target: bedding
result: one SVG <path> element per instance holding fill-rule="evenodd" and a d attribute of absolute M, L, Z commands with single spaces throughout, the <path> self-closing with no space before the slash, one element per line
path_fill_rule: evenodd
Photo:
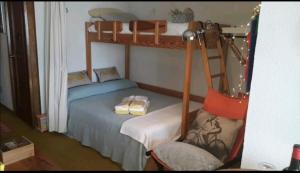
<path fill-rule="evenodd" d="M 93 148 L 102 154 L 103 156 L 108 157 L 112 160 L 121 164 L 124 170 L 143 170 L 147 160 L 146 151 L 145 147 L 142 144 L 128 136 L 120 133 L 120 130 L 123 123 L 129 119 L 135 117 L 131 115 L 123 115 L 121 116 L 114 113 L 114 106 L 119 103 L 122 98 L 132 95 L 142 95 L 148 97 L 151 102 L 151 106 L 148 108 L 149 113 L 162 108 L 181 102 L 181 99 L 167 96 L 138 88 L 135 82 L 127 80 L 116 80 L 102 83 L 97 83 L 85 86 L 76 87 L 69 90 L 68 105 L 69 112 L 68 113 L 68 127 L 66 135 L 81 142 L 82 145 L 88 146 Z"/>
<path fill-rule="evenodd" d="M 177 140 L 180 136 L 181 132 L 180 124 L 181 126 L 182 102 L 168 106 L 158 110 L 154 111 L 143 116 L 127 120 L 123 123 L 120 131 L 121 133 L 129 136 L 143 144 L 147 151 L 151 150 L 157 145 L 165 142 Z M 189 112 L 195 111 L 201 108 L 201 104 L 191 101 L 189 104 Z"/>

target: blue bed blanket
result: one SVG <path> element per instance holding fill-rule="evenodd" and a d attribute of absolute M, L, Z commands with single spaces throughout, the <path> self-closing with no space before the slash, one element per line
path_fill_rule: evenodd
<path fill-rule="evenodd" d="M 150 112 L 180 102 L 180 99 L 159 94 L 138 88 L 135 82 L 127 80 L 117 80 L 108 82 L 76 87 L 69 90 L 68 102 L 69 110 L 67 135 L 81 142 L 81 144 L 94 148 L 104 156 L 111 158 L 112 160 L 121 164 L 124 170 L 143 170 L 147 160 L 146 154 L 146 150 L 142 144 L 128 136 L 121 134 L 120 130 L 123 122 L 135 116 L 129 115 L 118 115 L 114 113 L 114 106 L 120 102 L 125 97 L 132 95 L 143 95 L 148 97 L 151 103 L 148 111 Z"/>

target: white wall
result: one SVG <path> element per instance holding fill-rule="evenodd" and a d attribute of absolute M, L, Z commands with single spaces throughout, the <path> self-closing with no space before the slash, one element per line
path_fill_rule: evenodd
<path fill-rule="evenodd" d="M 195 20 L 199 20 L 204 21 L 209 20 L 216 22 L 234 25 L 238 26 L 247 24 L 251 17 L 253 8 L 259 3 L 257 2 L 175 2 L 167 1 L 169 2 L 130 2 L 130 12 L 142 19 L 168 19 L 168 14 L 171 9 L 177 8 L 181 10 L 187 7 L 189 7 L 193 9 L 195 16 Z M 184 50 L 157 49 L 155 48 L 142 48 L 133 48 L 131 52 L 131 79 L 180 91 L 182 91 L 184 76 Z M 207 85 L 204 77 L 204 73 L 201 56 L 198 51 L 194 55 L 193 64 L 191 93 L 198 95 L 205 96 L 207 91 Z M 243 70 L 236 58 L 234 58 L 231 50 L 228 55 L 228 75 L 230 88 L 238 86 L 240 72 Z M 217 61 L 211 63 L 212 72 L 218 72 L 219 68 Z M 215 78 L 214 86 L 218 87 L 218 78 Z"/>
<path fill-rule="evenodd" d="M 128 2 L 66 2 L 66 7 L 68 8 L 67 19 L 67 25 L 68 31 L 67 35 L 68 51 L 68 71 L 72 72 L 86 69 L 86 63 L 85 59 L 86 55 L 85 42 L 85 27 L 84 22 L 89 21 L 90 16 L 88 14 L 88 10 L 99 7 L 104 7 L 117 8 L 122 10 L 126 12 L 129 10 L 129 6 Z M 92 43 L 92 53 L 93 67 L 96 68 L 108 66 L 112 66 L 116 65 L 121 74 L 124 75 L 124 47 L 121 45 L 110 45 L 103 43 Z"/>
<path fill-rule="evenodd" d="M 0 103 L 12 110 L 13 110 L 13 106 L 12 93 L 10 76 L 9 65 L 8 48 L 7 35 L 3 33 L 0 33 Z"/>
<path fill-rule="evenodd" d="M 289 165 L 291 157 L 293 144 L 297 143 L 300 144 L 300 99 L 299 95 L 300 91 L 300 57 L 300 2 L 263 2 L 259 22 L 258 34 L 255 57 L 250 99 L 247 120 L 244 148 L 242 159 L 242 168 L 261 169 L 260 162 L 266 162 L 272 164 L 277 170 L 281 170 Z"/>
<path fill-rule="evenodd" d="M 85 50 L 85 27 L 84 22 L 89 20 L 88 10 L 99 7 L 109 7 L 121 9 L 123 11 L 127 12 L 129 9 L 129 4 L 126 2 L 66 2 L 66 6 L 68 10 L 67 17 L 67 54 L 68 72 L 80 71 L 86 69 Z M 119 72 L 121 76 L 124 76 L 124 46 L 120 45 L 109 45 L 102 43 L 93 43 L 92 47 L 92 51 L 93 67 L 96 68 L 111 66 L 117 66 Z M 42 113 L 45 113 L 45 83 L 44 74 L 45 76 L 44 67 L 44 46 L 45 6 L 45 2 L 35 2 L 36 31 L 37 38 L 38 52 L 39 72 L 40 78 L 41 100 L 41 109 Z"/>

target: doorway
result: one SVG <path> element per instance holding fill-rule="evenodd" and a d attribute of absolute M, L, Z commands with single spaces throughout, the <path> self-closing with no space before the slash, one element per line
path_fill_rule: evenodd
<path fill-rule="evenodd" d="M 8 42 L 8 55 L 10 72 L 11 78 L 12 90 L 13 102 L 15 114 L 27 123 L 32 126 L 35 124 L 35 116 L 40 114 L 40 102 L 39 79 L 38 69 L 37 52 L 36 39 L 34 6 L 34 2 L 19 1 L 15 2 L 11 1 L 5 1 L 4 4 L 6 22 L 5 25 L 7 34 Z"/>

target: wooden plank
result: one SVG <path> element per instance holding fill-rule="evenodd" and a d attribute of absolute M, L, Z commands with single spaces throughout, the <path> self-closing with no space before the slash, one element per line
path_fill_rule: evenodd
<path fill-rule="evenodd" d="M 154 40 L 155 44 L 159 44 L 159 31 L 160 33 L 159 23 L 157 20 L 155 23 L 155 30 L 154 35 L 155 33 L 155 39 Z"/>
<path fill-rule="evenodd" d="M 102 31 L 101 22 L 96 22 L 96 23 L 95 27 L 96 25 L 95 29 L 96 28 L 98 40 L 101 40 L 103 32 Z"/>
<path fill-rule="evenodd" d="M 116 44 L 128 44 L 137 46 L 141 46 L 158 48 L 177 49 L 185 49 L 186 42 L 182 41 L 182 36 L 173 36 L 161 35 L 159 38 L 159 44 L 155 44 L 154 39 L 154 35 L 146 35 L 138 34 L 138 37 L 136 42 L 134 42 L 133 38 L 133 34 L 118 34 L 118 38 L 116 42 L 113 41 L 113 37 L 112 33 L 103 33 L 100 41 L 97 37 L 97 33 L 89 33 L 88 36 L 90 41 L 93 42 L 111 43 Z"/>
<path fill-rule="evenodd" d="M 26 2 L 24 2 L 24 13 L 26 26 L 25 28 L 27 44 L 27 50 L 28 66 L 29 72 L 28 70 L 29 78 L 30 98 L 31 102 L 32 118 L 33 124 L 36 124 L 35 120 L 35 116 L 41 113 L 40 96 L 39 74 L 38 65 L 37 45 L 36 38 L 36 30 L 35 15 L 34 2 L 30 1 Z"/>
<path fill-rule="evenodd" d="M 223 87 L 222 87 L 224 92 L 228 94 L 229 94 L 229 85 L 227 76 L 227 72 L 226 67 L 224 54 L 220 39 L 218 39 L 217 44 L 218 52 L 221 57 L 220 62 L 220 72 L 223 74 L 222 79 Z"/>
<path fill-rule="evenodd" d="M 221 35 L 219 38 L 221 39 L 222 48 L 224 53 L 223 55 L 224 55 L 225 68 L 227 69 L 227 62 L 228 54 L 229 40 L 227 39 L 222 39 Z M 220 77 L 219 85 L 219 89 L 220 91 L 224 91 L 223 84 L 222 85 L 222 80 Z"/>
<path fill-rule="evenodd" d="M 202 38 L 201 41 L 200 40 L 202 46 L 201 49 L 201 55 L 203 62 L 204 68 L 204 72 L 208 87 L 209 88 L 213 88 L 213 84 L 212 82 L 210 68 L 208 60 L 208 57 L 206 45 L 204 40 Z"/>
<path fill-rule="evenodd" d="M 133 24 L 133 43 L 136 43 L 137 41 L 137 33 L 138 35 L 137 26 L 137 21 L 134 21 Z"/>
<path fill-rule="evenodd" d="M 126 44 L 125 47 L 125 79 L 130 79 L 130 45 Z"/>
<path fill-rule="evenodd" d="M 117 39 L 117 32 L 118 34 L 117 28 L 118 30 L 117 25 L 117 21 L 114 21 L 113 24 L 113 41 L 115 42 Z"/>
<path fill-rule="evenodd" d="M 183 101 L 182 115 L 181 130 L 181 135 L 180 139 L 184 139 L 185 138 L 187 133 L 188 127 L 187 127 L 189 119 L 188 115 L 189 113 L 189 108 L 190 92 L 191 74 L 192 60 L 194 49 L 195 41 L 193 40 L 189 41 L 188 40 L 186 46 L 185 59 L 185 75 L 184 82 Z"/>
<path fill-rule="evenodd" d="M 138 82 L 137 81 L 138 86 L 143 89 L 151 91 L 162 94 L 174 97 L 181 98 L 182 100 L 183 96 L 183 92 L 181 92 L 165 88 L 151 85 Z M 190 100 L 193 101 L 201 103 L 203 103 L 204 99 L 204 97 L 196 95 L 190 95 Z"/>
<path fill-rule="evenodd" d="M 155 33 L 155 23 L 159 22 L 157 23 L 159 23 L 158 29 L 159 27 L 159 33 L 165 33 L 167 30 L 167 22 L 164 20 L 150 20 L 148 21 L 139 20 L 135 21 L 130 21 L 129 26 L 129 30 L 132 32 L 134 32 L 134 28 L 136 24 L 136 31 L 141 32 Z"/>
<path fill-rule="evenodd" d="M 90 25 L 89 21 L 88 23 L 87 21 L 85 24 L 85 32 L 86 36 L 85 38 L 86 54 L 86 64 L 87 74 L 90 79 L 91 81 L 92 79 L 92 67 L 91 52 L 91 45 L 88 29 Z"/>
<path fill-rule="evenodd" d="M 117 32 L 121 32 L 123 28 L 122 27 L 122 22 L 118 21 L 97 21 L 96 20 L 95 25 L 96 26 L 100 25 L 101 31 L 113 31 L 115 27 L 116 31 Z M 96 30 L 99 31 L 97 26 L 96 28 L 95 26 Z"/>

